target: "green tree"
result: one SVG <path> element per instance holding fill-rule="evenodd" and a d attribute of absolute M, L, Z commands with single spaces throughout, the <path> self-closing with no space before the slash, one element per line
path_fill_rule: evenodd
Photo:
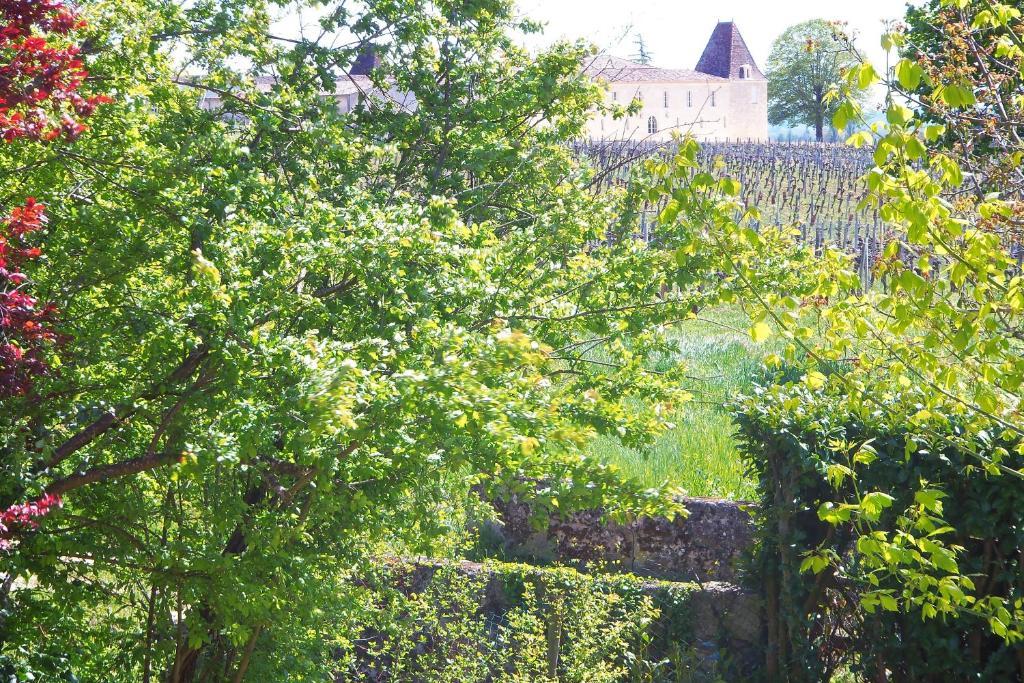
<path fill-rule="evenodd" d="M 886 71 L 863 60 L 849 39 L 836 35 L 835 53 L 849 53 L 852 63 L 835 83 L 834 128 L 858 127 L 847 143 L 873 149 L 874 166 L 865 178 L 868 206 L 877 207 L 892 233 L 871 264 L 885 287 L 865 287 L 846 255 L 827 249 L 804 272 L 818 281 L 809 296 L 797 297 L 766 284 L 764 267 L 739 258 L 723 271 L 743 286 L 743 299 L 755 303 L 752 337 L 764 338 L 777 330 L 788 342 L 782 356 L 768 359 L 778 382 L 744 403 L 745 419 L 760 425 L 752 432 L 769 441 L 770 461 L 759 443 L 752 444 L 778 527 L 781 569 L 775 594 L 791 601 L 778 606 L 770 628 L 777 680 L 820 680 L 838 647 L 851 647 L 851 632 L 836 624 L 862 624 L 847 661 L 871 678 L 962 675 L 969 677 L 1019 677 L 1024 671 L 1024 598 L 1021 587 L 1019 503 L 1024 491 L 1024 434 L 1021 411 L 1024 383 L 1024 284 L 1020 256 L 1021 195 L 1020 74 L 1024 59 L 1024 25 L 1020 8 L 1007 3 L 940 0 L 927 11 L 912 14 L 911 31 L 885 34 L 881 44 L 894 58 Z M 685 163 L 662 167 L 651 192 L 693 205 L 694 185 L 715 181 L 695 178 Z M 720 215 L 721 203 L 708 203 L 706 216 L 739 246 L 764 239 L 732 215 Z M 871 123 L 864 113 L 863 92 L 880 84 L 886 88 L 885 121 Z M 935 661 L 906 661 L 907 643 L 876 627 L 902 621 L 898 634 L 918 633 L 929 640 L 912 644 Z M 800 537 L 809 528 L 815 540 Z"/>
<path fill-rule="evenodd" d="M 839 26 L 832 22 L 816 18 L 790 27 L 774 41 L 767 65 L 767 74 L 769 81 L 769 122 L 778 125 L 806 125 L 812 127 L 819 142 L 823 140 L 825 126 L 830 122 L 838 104 L 838 98 L 830 98 L 828 94 L 840 86 L 845 71 L 857 63 L 856 54 L 852 51 Z"/>
<path fill-rule="evenodd" d="M 1020 197 L 1024 191 L 1024 173 L 1013 152 L 1019 147 L 1018 141 L 1024 79 L 1012 60 L 1004 59 L 1015 47 L 1009 37 L 991 25 L 992 16 L 1005 23 L 1018 34 L 1024 26 L 1017 7 L 974 1 L 953 6 L 936 0 L 907 8 L 907 30 L 901 37 L 899 54 L 921 67 L 922 72 L 902 87 L 919 116 L 945 126 L 943 136 L 937 141 L 959 162 L 967 174 L 969 190 L 980 196 L 995 190 L 1006 196 Z M 950 75 L 955 75 L 961 82 L 984 85 L 973 89 L 980 115 L 972 121 L 934 96 L 930 83 L 942 79 L 950 80 Z M 950 35 L 961 36 L 962 40 L 949 40 Z"/>

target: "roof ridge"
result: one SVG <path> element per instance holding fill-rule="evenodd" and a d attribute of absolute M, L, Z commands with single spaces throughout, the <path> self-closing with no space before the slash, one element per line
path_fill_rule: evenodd
<path fill-rule="evenodd" d="M 594 56 L 585 67 L 585 72 L 592 77 L 602 77 L 609 81 L 626 82 L 638 82 L 668 80 L 715 81 L 724 80 L 714 75 L 700 72 L 692 69 L 664 67 L 649 64 L 645 65 L 631 60 L 606 54 Z"/>

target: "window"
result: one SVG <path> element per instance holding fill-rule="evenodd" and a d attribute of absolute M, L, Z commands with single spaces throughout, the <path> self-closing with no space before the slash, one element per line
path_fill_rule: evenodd
<path fill-rule="evenodd" d="M 665 91 L 663 95 L 664 107 L 667 109 L 669 106 L 669 95 L 668 91 Z"/>
<path fill-rule="evenodd" d="M 649 134 L 656 134 L 658 131 L 658 126 L 657 119 L 652 116 L 648 118 L 647 129 Z"/>
<path fill-rule="evenodd" d="M 749 65 L 744 65 L 739 68 L 739 79 L 750 79 L 751 69 Z"/>
<path fill-rule="evenodd" d="M 716 94 L 713 90 L 710 95 L 710 106 L 712 107 L 716 107 Z"/>
<path fill-rule="evenodd" d="M 759 104 L 759 88 L 755 85 L 751 87 L 751 104 Z"/>
<path fill-rule="evenodd" d="M 612 93 L 612 97 L 613 101 L 618 101 L 618 95 L 617 91 L 613 91 Z"/>
<path fill-rule="evenodd" d="M 692 109 L 693 104 L 692 91 L 687 91 L 687 106 Z"/>

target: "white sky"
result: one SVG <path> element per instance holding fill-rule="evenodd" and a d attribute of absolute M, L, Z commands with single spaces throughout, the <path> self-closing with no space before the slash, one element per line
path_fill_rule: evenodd
<path fill-rule="evenodd" d="M 584 38 L 613 55 L 629 58 L 635 54 L 635 33 L 641 34 L 656 65 L 671 68 L 694 68 L 717 21 L 735 21 L 759 66 L 764 69 L 774 39 L 790 25 L 814 18 L 846 21 L 859 38 L 858 45 L 872 61 L 883 63 L 884 55 L 879 43 L 884 21 L 903 17 L 906 5 L 905 0 L 786 0 L 772 2 L 765 0 L 517 0 L 523 15 L 547 23 L 545 34 L 527 41 L 536 48 L 561 38 Z"/>

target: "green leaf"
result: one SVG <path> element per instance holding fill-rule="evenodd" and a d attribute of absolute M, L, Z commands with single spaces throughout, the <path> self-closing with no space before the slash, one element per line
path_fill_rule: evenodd
<path fill-rule="evenodd" d="M 830 565 L 830 561 L 827 555 L 823 554 L 811 554 L 804 559 L 801 563 L 799 570 L 802 573 L 809 571 L 816 575 L 819 574 Z"/>
<path fill-rule="evenodd" d="M 847 477 L 854 477 L 854 472 L 849 467 L 836 463 L 828 465 L 826 473 L 826 477 L 830 483 L 835 488 L 839 488 Z"/>
<path fill-rule="evenodd" d="M 819 508 L 817 513 L 820 520 L 833 525 L 837 525 L 850 521 L 855 507 L 848 505 L 836 505 L 830 502 L 822 504 Z"/>
<path fill-rule="evenodd" d="M 923 490 L 915 493 L 915 501 L 927 510 L 941 515 L 942 507 L 941 499 L 945 497 L 946 493 L 936 490 Z"/>
<path fill-rule="evenodd" d="M 876 83 L 880 81 L 880 79 L 873 65 L 866 63 L 859 66 L 858 77 L 858 85 L 860 89 L 865 90 L 869 88 Z"/>
<path fill-rule="evenodd" d="M 729 177 L 724 177 L 719 182 L 719 187 L 723 193 L 728 196 L 736 196 L 740 194 L 741 187 L 739 182 Z"/>
<path fill-rule="evenodd" d="M 761 343 L 767 340 L 772 335 L 772 329 L 766 322 L 762 321 L 754 324 L 750 329 L 750 336 L 755 343 Z"/>
<path fill-rule="evenodd" d="M 924 72 L 920 65 L 908 59 L 901 59 L 897 64 L 895 71 L 900 85 L 907 90 L 912 91 L 916 90 L 921 82 Z"/>
<path fill-rule="evenodd" d="M 856 148 L 869 147 L 873 142 L 873 138 L 870 132 L 866 131 L 859 131 L 851 135 L 847 140 L 847 144 L 848 144 Z"/>
<path fill-rule="evenodd" d="M 925 127 L 925 137 L 928 142 L 935 142 L 944 134 L 946 130 L 945 126 L 932 124 Z"/>
<path fill-rule="evenodd" d="M 886 117 L 888 122 L 893 125 L 904 125 L 910 121 L 913 117 L 913 113 L 909 108 L 893 102 L 888 108 L 886 112 Z"/>
<path fill-rule="evenodd" d="M 863 514 L 866 518 L 873 521 L 877 521 L 883 511 L 892 505 L 895 499 L 891 496 L 882 492 L 874 491 L 863 496 L 860 502 L 860 507 Z"/>
<path fill-rule="evenodd" d="M 832 118 L 832 124 L 835 129 L 840 130 L 845 130 L 851 119 L 853 118 L 854 114 L 852 105 L 848 102 L 844 100 L 837 108 Z"/>
<path fill-rule="evenodd" d="M 807 386 L 813 390 L 821 389 L 825 384 L 827 380 L 826 376 L 819 371 L 812 371 L 805 374 L 804 381 Z"/>

